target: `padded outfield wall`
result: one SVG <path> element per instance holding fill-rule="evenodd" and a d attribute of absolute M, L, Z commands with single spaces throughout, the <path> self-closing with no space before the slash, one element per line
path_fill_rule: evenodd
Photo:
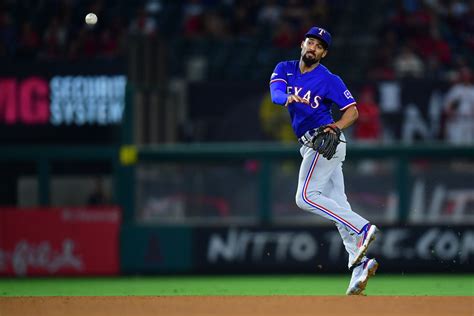
<path fill-rule="evenodd" d="M 149 227 L 125 225 L 122 229 L 121 255 L 122 273 L 129 274 L 144 273 L 148 274 L 177 273 L 231 274 L 236 273 L 307 273 L 311 274 L 347 272 L 347 256 L 335 227 L 298 227 L 292 226 L 270 227 L 241 226 L 220 228 L 210 227 Z M 473 273 L 472 259 L 474 258 L 474 229 L 470 226 L 404 226 L 382 226 L 382 233 L 369 252 L 369 256 L 375 256 L 381 265 L 380 273 L 431 273 L 435 272 L 454 273 Z"/>

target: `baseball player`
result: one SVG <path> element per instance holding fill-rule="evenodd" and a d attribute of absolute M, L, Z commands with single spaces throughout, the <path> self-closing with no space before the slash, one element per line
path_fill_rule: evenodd
<path fill-rule="evenodd" d="M 369 223 L 368 220 L 353 212 L 345 194 L 342 166 L 346 153 L 345 137 L 340 131 L 354 123 L 358 117 L 358 113 L 355 100 L 339 76 L 333 74 L 319 62 L 327 55 L 331 40 L 331 34 L 321 27 L 312 27 L 306 34 L 301 44 L 301 56 L 299 60 L 283 61 L 277 65 L 270 78 L 270 90 L 273 103 L 287 107 L 291 118 L 293 129 L 301 145 L 300 152 L 302 159 L 299 174 L 296 202 L 299 208 L 322 216 L 334 222 L 341 236 L 345 248 L 349 255 L 348 267 L 353 272 L 346 295 L 362 295 L 369 278 L 375 274 L 379 263 L 374 259 L 369 259 L 365 255 L 370 244 L 374 240 L 378 230 L 376 226 Z M 332 102 L 336 104 L 343 113 L 338 121 L 334 122 L 330 110 Z"/>

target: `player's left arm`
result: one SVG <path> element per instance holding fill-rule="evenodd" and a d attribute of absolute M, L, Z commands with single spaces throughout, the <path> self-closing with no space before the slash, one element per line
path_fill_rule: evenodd
<path fill-rule="evenodd" d="M 340 130 L 342 130 L 352 125 L 358 118 L 359 114 L 355 103 L 353 104 L 352 104 L 344 110 L 342 115 L 340 119 L 334 123 Z"/>
<path fill-rule="evenodd" d="M 328 98 L 338 105 L 339 108 L 343 113 L 341 117 L 338 121 L 332 124 L 342 130 L 352 125 L 357 119 L 359 115 L 356 105 L 356 102 L 352 95 L 340 77 L 336 76 L 333 76 L 329 87 Z"/>
<path fill-rule="evenodd" d="M 272 74 L 269 82 L 272 102 L 275 104 L 282 105 L 286 106 L 288 98 L 287 87 L 288 82 L 286 74 L 285 63 L 279 62 L 275 68 Z"/>

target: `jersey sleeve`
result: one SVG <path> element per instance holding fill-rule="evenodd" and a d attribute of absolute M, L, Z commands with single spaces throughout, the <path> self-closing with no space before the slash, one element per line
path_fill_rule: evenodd
<path fill-rule="evenodd" d="M 287 82 L 287 79 L 285 63 L 281 62 L 279 63 L 278 63 L 273 72 L 270 78 L 270 85 L 273 83 L 277 82 L 281 82 L 285 83 L 286 86 Z"/>
<path fill-rule="evenodd" d="M 276 104 L 282 105 L 286 104 L 287 99 L 288 95 L 286 91 L 287 87 L 287 77 L 284 63 L 280 62 L 275 68 L 272 74 L 269 82 L 272 102 Z"/>
<path fill-rule="evenodd" d="M 334 75 L 330 81 L 330 83 L 328 86 L 328 98 L 332 101 L 337 104 L 340 110 L 346 110 L 349 106 L 357 104 L 356 102 L 350 91 L 349 91 L 344 83 L 340 77 Z"/>

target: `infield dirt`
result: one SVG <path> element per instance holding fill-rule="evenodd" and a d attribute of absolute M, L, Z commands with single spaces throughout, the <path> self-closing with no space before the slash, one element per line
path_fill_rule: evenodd
<path fill-rule="evenodd" d="M 374 296 L 367 297 L 321 296 L 191 296 L 163 296 L 159 297 L 127 296 L 104 297 L 90 296 L 71 296 L 67 297 L 0 297 L 0 316 L 30 315 L 60 316 L 111 315 L 131 315 L 135 316 L 148 315 L 212 315 L 224 315 L 228 316 L 241 315 L 251 316 L 270 315 L 319 315 L 342 316 L 352 315 L 403 316 L 415 315 L 419 316 L 474 315 L 474 297 Z"/>

